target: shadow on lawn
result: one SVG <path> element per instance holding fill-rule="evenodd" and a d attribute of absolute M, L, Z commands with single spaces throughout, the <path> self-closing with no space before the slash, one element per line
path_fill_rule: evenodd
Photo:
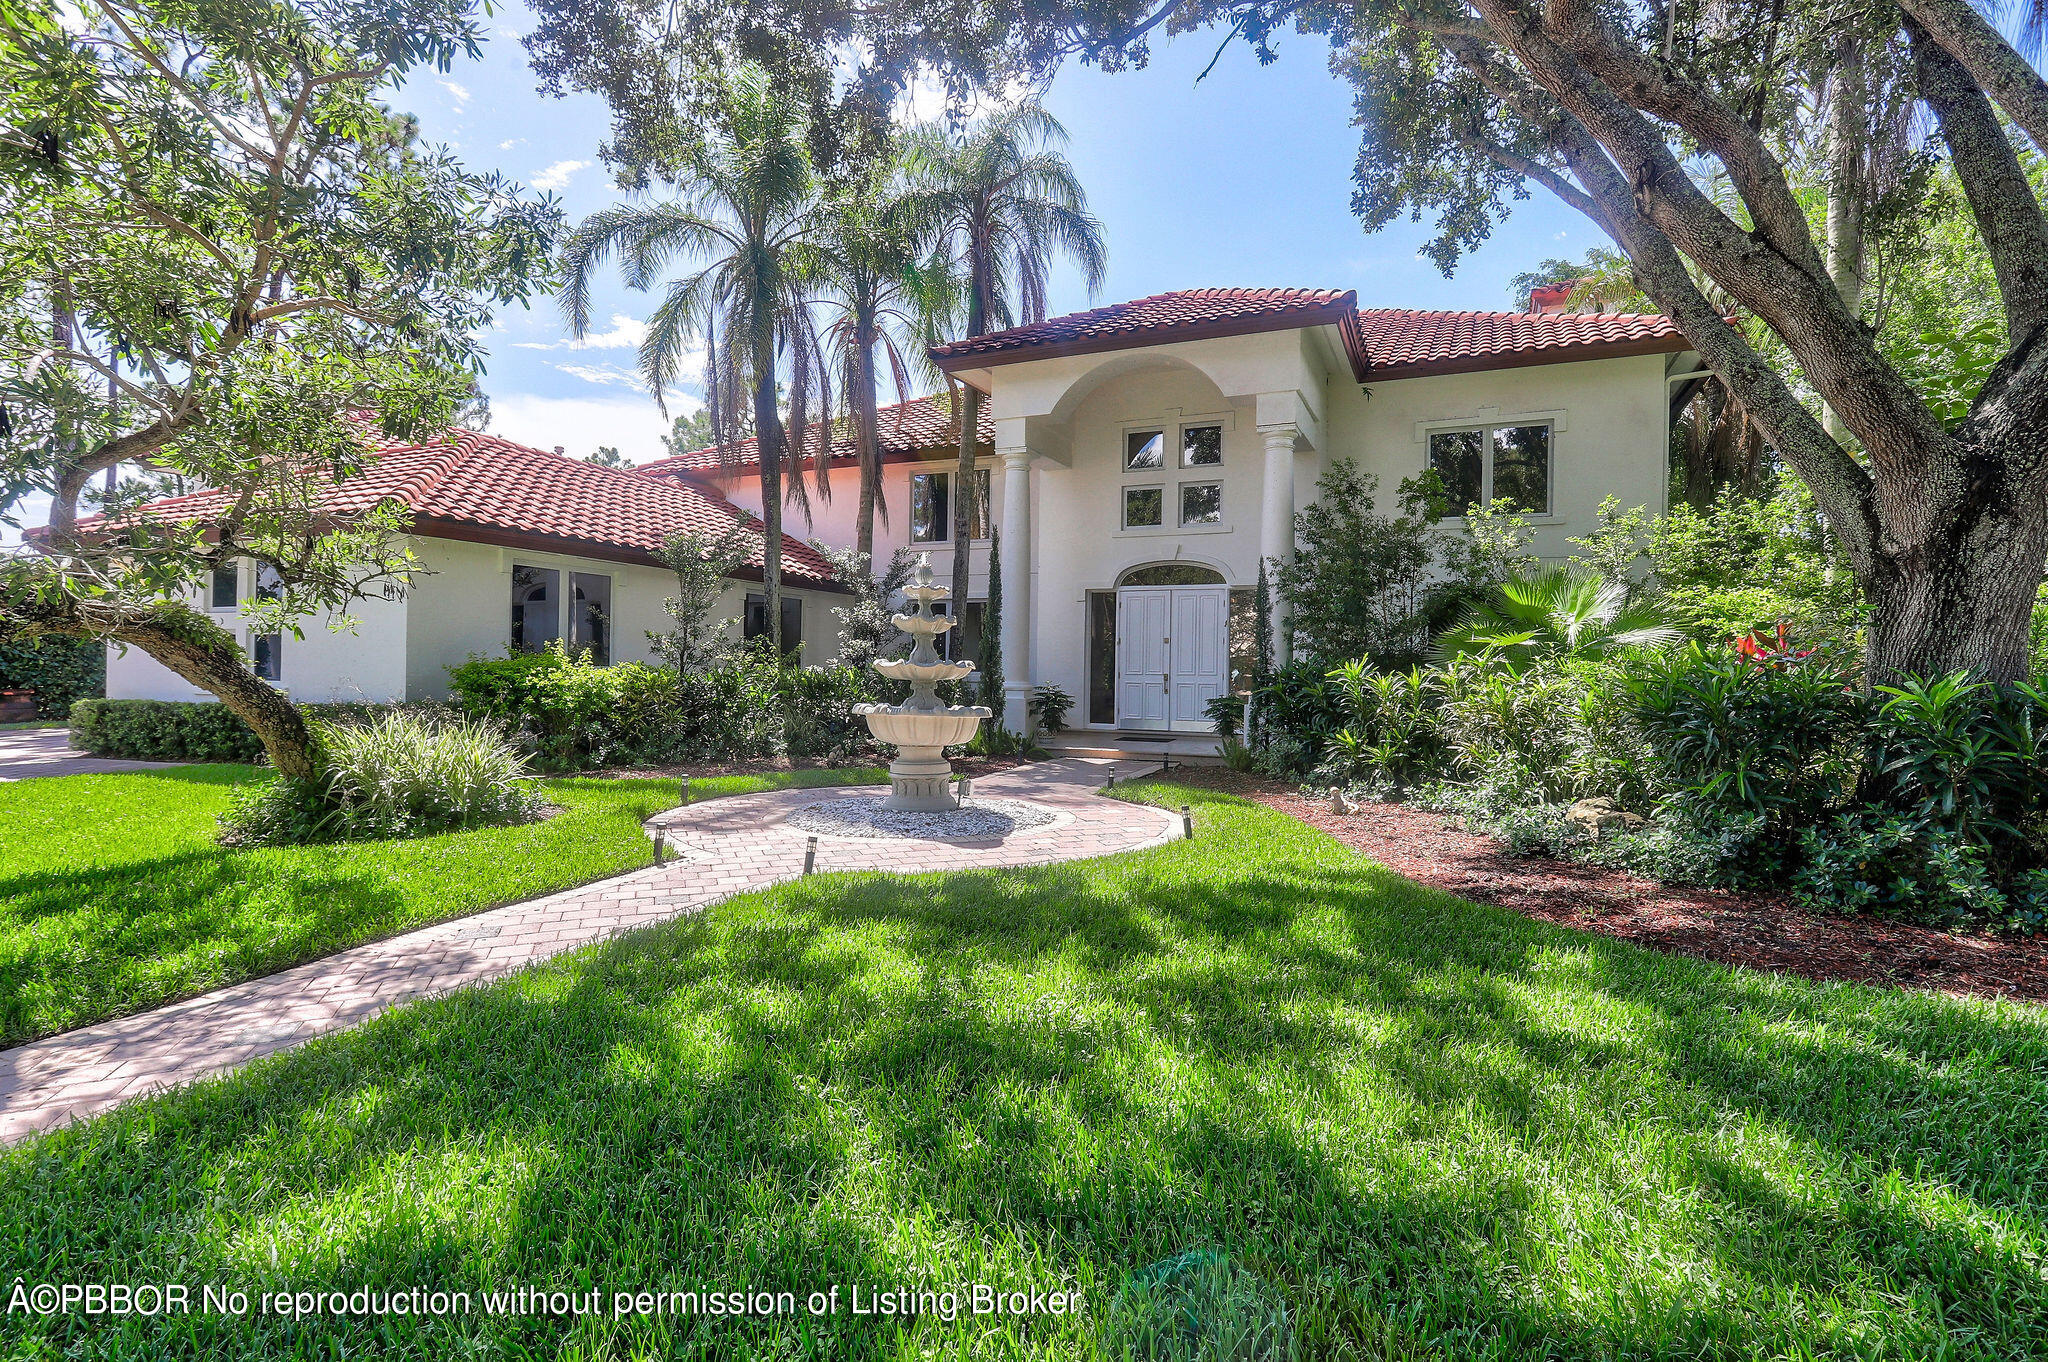
<path fill-rule="evenodd" d="M 0 1159 L 0 1214 L 32 1228 L 16 1269 L 51 1280 L 88 1265 L 181 1261 L 188 1276 L 265 1286 L 745 1285 L 773 1289 L 916 1284 L 932 1260 L 1013 1285 L 1081 1285 L 1098 1322 L 1122 1274 L 1201 1243 L 1222 1243 L 1287 1290 L 1307 1356 L 1737 1355 L 1861 1346 L 1825 1318 L 1830 1301 L 1916 1326 L 1973 1324 L 1989 1350 L 2025 1351 L 2048 1304 L 2039 1269 L 2044 1034 L 2038 1015 L 1745 976 L 1514 918 L 1408 885 L 1271 813 L 1246 812 L 1245 865 L 1226 880 L 1190 871 L 1205 844 L 1041 871 L 903 879 L 826 877 L 603 947 L 500 987 L 453 996 Z M 677 1350 L 882 1355 L 894 1325 L 844 1316 L 804 1322 L 459 1320 L 424 1326 L 437 1350 L 486 1335 L 507 1349 Z M 279 1321 L 201 1322 L 199 1347 L 283 1351 L 296 1337 Z M 1744 1121 L 1763 1123 L 1813 1179 L 1790 1186 L 1729 1137 Z M 1683 1226 L 1625 1224 L 1645 1185 L 1689 1198 Z M 1070 1355 L 1091 1336 L 1044 1318 L 1015 1324 L 1012 1342 Z M 138 1352 L 187 1345 L 186 1326 L 124 1321 Z M 1592 1284 L 1560 1279 L 1566 1253 L 1630 1260 Z M 2003 1112 L 1995 1140 L 1949 1114 Z M 1912 1198 L 1961 1202 L 1960 1217 L 1935 1218 Z"/>

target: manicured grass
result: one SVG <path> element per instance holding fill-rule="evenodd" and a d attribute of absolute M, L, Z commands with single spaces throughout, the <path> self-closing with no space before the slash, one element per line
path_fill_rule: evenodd
<path fill-rule="evenodd" d="M 0 784 L 0 1046 L 164 1004 L 391 934 L 593 880 L 649 863 L 651 852 L 640 822 L 679 800 L 679 781 L 559 779 L 545 782 L 548 798 L 563 811 L 542 823 L 401 841 L 348 843 L 309 848 L 228 851 L 215 844 L 216 820 L 236 784 L 266 777 L 247 765 L 197 765 L 150 772 L 43 778 Z M 871 768 L 695 779 L 693 800 L 789 785 L 853 783 L 886 778 Z"/>
<path fill-rule="evenodd" d="M 901 879 L 817 876 L 585 951 L 490 987 L 402 1009 L 244 1072 L 0 1152 L 0 1279 L 208 1283 L 243 1290 L 467 1289 L 478 1313 L 442 1319 L 0 1317 L 24 1356 L 1075 1358 L 1122 1339 L 1126 1275 L 1189 1249 L 1217 1247 L 1261 1278 L 1307 1358 L 2018 1358 L 2048 1354 L 2048 1018 L 2038 1009 L 1733 972 L 1547 926 L 1411 885 L 1275 812 L 1197 788 L 1153 787 L 1161 802 L 1196 806 L 1198 838 L 1125 858 L 1021 871 Z M 1083 1293 L 1079 1315 L 893 1320 L 847 1314 L 764 1319 L 486 1317 L 480 1293 L 525 1286 L 587 1292 L 705 1289 L 867 1290 L 974 1283 Z"/>
<path fill-rule="evenodd" d="M 68 726 L 68 721 L 63 719 L 51 719 L 49 720 L 19 721 L 0 723 L 0 732 L 39 729 L 63 728 Z"/>

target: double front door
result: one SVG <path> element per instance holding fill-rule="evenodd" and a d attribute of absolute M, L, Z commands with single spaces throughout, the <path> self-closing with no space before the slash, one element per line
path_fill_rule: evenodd
<path fill-rule="evenodd" d="M 1228 677 L 1228 587 L 1218 586 L 1124 587 L 1117 592 L 1117 724 L 1122 728 L 1206 732 L 1212 727 L 1205 710 L 1210 701 L 1226 693 Z"/>

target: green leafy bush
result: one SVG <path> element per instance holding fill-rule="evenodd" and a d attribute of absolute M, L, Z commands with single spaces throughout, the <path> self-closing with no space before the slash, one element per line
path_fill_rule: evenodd
<path fill-rule="evenodd" d="M 603 668 L 557 644 L 544 652 L 493 658 L 473 657 L 450 671 L 455 703 L 462 712 L 498 722 L 547 771 L 581 770 L 617 764 L 746 759 L 785 755 L 803 760 L 851 753 L 869 746 L 868 731 L 852 710 L 859 702 L 880 699 L 880 677 L 844 666 L 804 667 L 769 656 L 764 649 L 746 650 L 715 665 L 686 673 L 631 662 Z"/>
<path fill-rule="evenodd" d="M 221 702 L 199 702 L 95 699 L 74 703 L 69 728 L 73 745 L 94 755 L 118 759 L 181 762 L 260 762 L 264 747 L 247 725 Z M 393 710 L 393 706 L 348 702 L 298 705 L 307 719 L 333 724 L 361 724 Z"/>
<path fill-rule="evenodd" d="M 236 846 L 285 845 L 429 835 L 450 830 L 530 821 L 539 815 L 543 803 L 523 759 L 496 726 L 487 721 L 437 718 L 391 711 L 363 724 L 319 724 L 321 771 L 314 779 L 283 779 L 243 789 L 222 819 L 222 842 Z"/>
<path fill-rule="evenodd" d="M 27 690 L 33 692 L 37 713 L 43 718 L 65 718 L 76 701 L 104 696 L 106 646 L 98 641 L 47 636 L 33 641 L 0 644 L 0 690 Z"/>

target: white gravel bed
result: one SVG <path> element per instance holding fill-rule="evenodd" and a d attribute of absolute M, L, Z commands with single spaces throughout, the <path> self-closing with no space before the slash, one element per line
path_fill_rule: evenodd
<path fill-rule="evenodd" d="M 1048 825 L 1057 818 L 1053 810 L 1021 800 L 970 798 L 961 808 L 932 812 L 886 810 L 881 807 L 882 795 L 841 798 L 801 807 L 788 816 L 786 825 L 798 830 L 832 836 L 864 838 L 904 838 L 950 841 L 998 839 L 1020 829 Z"/>

